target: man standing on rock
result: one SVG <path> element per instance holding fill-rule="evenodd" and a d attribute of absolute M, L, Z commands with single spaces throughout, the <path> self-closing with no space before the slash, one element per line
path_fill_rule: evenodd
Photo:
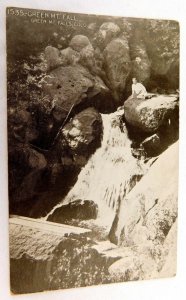
<path fill-rule="evenodd" d="M 146 89 L 143 84 L 139 83 L 136 78 L 132 78 L 132 83 L 133 81 L 132 88 L 132 93 L 131 98 L 140 99 L 145 99 L 147 95 L 147 93 Z"/>

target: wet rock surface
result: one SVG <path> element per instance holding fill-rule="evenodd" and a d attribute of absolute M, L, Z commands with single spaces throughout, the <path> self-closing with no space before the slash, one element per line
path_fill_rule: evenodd
<path fill-rule="evenodd" d="M 93 202 L 95 201 L 85 200 L 75 200 L 66 205 L 61 206 L 61 207 L 56 209 L 54 213 L 46 219 L 49 221 L 60 223 L 64 223 L 72 222 L 73 219 L 83 220 L 96 219 L 98 214 L 98 206 Z"/>
<path fill-rule="evenodd" d="M 149 157 L 154 156 L 157 154 L 159 154 L 159 152 L 161 148 L 161 142 L 160 138 L 158 134 L 155 134 L 145 139 L 141 144 L 145 151 Z"/>

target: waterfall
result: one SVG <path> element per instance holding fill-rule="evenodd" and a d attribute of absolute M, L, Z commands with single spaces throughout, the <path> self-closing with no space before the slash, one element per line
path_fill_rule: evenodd
<path fill-rule="evenodd" d="M 120 128 L 120 120 L 121 112 L 115 112 L 111 114 L 102 114 L 103 128 L 103 137 L 101 146 L 90 158 L 86 166 L 82 168 L 77 181 L 73 187 L 62 202 L 53 208 L 49 215 L 53 213 L 56 208 L 66 204 L 77 199 L 88 200 L 93 200 L 98 206 L 98 214 L 97 223 L 104 226 L 108 225 L 111 226 L 119 201 L 122 200 L 135 184 L 136 178 L 142 177 L 142 176 L 146 171 L 147 167 L 142 160 L 134 158 L 131 151 L 131 142 L 128 137 L 127 130 L 124 124 L 122 131 Z"/>

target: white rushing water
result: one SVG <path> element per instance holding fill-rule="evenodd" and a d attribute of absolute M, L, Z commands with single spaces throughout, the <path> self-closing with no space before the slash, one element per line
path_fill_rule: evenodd
<path fill-rule="evenodd" d="M 122 132 L 119 126 L 119 116 L 122 112 L 114 112 L 116 113 L 102 115 L 103 125 L 103 137 L 101 147 L 92 155 L 84 168 L 82 168 L 77 181 L 73 187 L 62 202 L 53 208 L 49 215 L 53 213 L 56 208 L 66 204 L 77 199 L 88 200 L 93 200 L 98 206 L 99 211 L 98 214 L 97 223 L 104 226 L 111 225 L 117 208 L 119 198 L 120 196 L 121 201 L 131 188 L 131 180 L 136 175 L 142 175 L 146 173 L 147 167 L 142 160 L 138 160 L 132 156 L 131 147 L 131 142 L 128 137 L 126 127 Z"/>

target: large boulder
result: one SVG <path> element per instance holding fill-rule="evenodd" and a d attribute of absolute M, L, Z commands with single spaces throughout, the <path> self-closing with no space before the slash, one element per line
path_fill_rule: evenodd
<path fill-rule="evenodd" d="M 55 119 L 59 121 L 64 120 L 70 110 L 75 106 L 82 103 L 86 106 L 90 106 L 90 104 L 86 104 L 85 102 L 97 96 L 100 97 L 99 108 L 107 106 L 109 90 L 101 79 L 97 76 L 92 76 L 89 71 L 79 64 L 64 66 L 57 68 L 47 75 L 45 77 L 42 81 L 42 83 L 45 94 L 49 96 L 51 100 L 53 108 L 53 115 Z M 94 101 L 91 104 L 94 106 Z"/>
<path fill-rule="evenodd" d="M 99 30 L 96 35 L 96 41 L 98 46 L 102 49 L 114 38 L 117 37 L 120 32 L 120 29 L 118 25 L 112 22 L 105 22 L 100 26 Z"/>
<path fill-rule="evenodd" d="M 60 55 L 62 63 L 63 66 L 68 65 L 73 65 L 78 63 L 86 68 L 94 75 L 99 73 L 97 69 L 96 62 L 96 54 L 93 47 L 86 36 L 80 36 L 78 35 L 73 38 L 70 43 L 70 47 L 69 47 L 65 49 L 61 50 Z"/>
<path fill-rule="evenodd" d="M 83 35 L 75 35 L 70 42 L 69 45 L 72 49 L 79 52 L 84 48 L 90 45 L 91 45 L 89 40 L 88 37 L 87 37 Z"/>
<path fill-rule="evenodd" d="M 83 66 L 89 69 L 90 72 L 94 74 L 96 70 L 95 65 L 95 60 L 94 49 L 88 38 L 89 37 L 87 37 L 83 35 L 78 35 L 74 36 L 69 44 L 70 47 L 61 51 L 61 56 L 69 57 L 68 61 L 69 60 L 73 63 L 78 63 L 78 62 Z"/>
<path fill-rule="evenodd" d="M 86 156 L 93 152 L 95 149 L 100 143 L 102 135 L 102 122 L 101 115 L 93 108 L 86 108 L 88 109 L 84 110 L 78 114 L 67 123 L 64 127 L 62 131 L 62 133 L 70 148 L 73 152 L 77 154 L 82 155 L 84 154 Z"/>
<path fill-rule="evenodd" d="M 60 53 L 58 49 L 54 47 L 50 46 L 47 46 L 45 49 L 45 55 L 47 63 L 47 68 L 50 70 L 55 68 L 61 64 Z"/>
<path fill-rule="evenodd" d="M 96 70 L 95 67 L 96 64 L 95 57 L 94 49 L 92 45 L 89 45 L 85 47 L 80 51 L 80 64 L 89 69 L 91 73 L 95 73 Z"/>
<path fill-rule="evenodd" d="M 158 95 L 158 96 L 152 98 L 147 100 L 143 100 L 130 98 L 124 104 L 124 112 L 125 118 L 128 124 L 138 129 L 143 132 L 150 133 L 154 133 L 162 126 L 169 122 L 169 118 L 171 120 L 178 111 L 178 100 L 177 96 Z"/>
<path fill-rule="evenodd" d="M 75 227 L 48 222 L 40 220 L 35 220 L 27 218 L 13 216 L 10 220 L 10 270 L 11 290 L 14 294 L 37 292 L 46 290 L 50 290 L 62 288 L 73 287 L 75 283 L 80 286 L 84 284 L 78 279 L 87 262 L 89 261 L 88 266 L 94 258 L 95 260 L 95 250 L 91 251 L 87 241 L 87 236 L 90 231 L 82 228 Z M 80 259 L 85 260 L 83 264 L 80 263 Z M 70 259 L 72 264 L 69 264 Z"/>
<path fill-rule="evenodd" d="M 28 218 L 14 216 L 10 221 L 10 276 L 11 292 L 15 294 L 31 293 L 40 292 L 48 290 L 55 290 L 78 287 L 94 285 L 108 282 L 108 260 L 95 249 L 93 247 L 93 243 L 90 239 L 91 231 L 87 229 L 56 223 Z"/>
<path fill-rule="evenodd" d="M 178 142 L 174 144 L 159 157 L 157 161 L 153 164 L 148 172 L 123 200 L 122 199 L 120 208 L 117 216 L 118 224 L 114 224 L 115 228 L 115 239 L 117 239 L 118 243 L 127 246 L 143 244 L 150 240 L 162 245 L 169 231 L 176 220 L 177 216 L 178 170 Z"/>
<path fill-rule="evenodd" d="M 127 39 L 123 38 L 117 38 L 113 40 L 106 46 L 106 47 L 103 53 L 104 57 L 105 67 L 106 74 L 108 78 L 109 84 L 116 102 L 120 102 L 121 99 L 125 88 L 126 80 L 130 72 L 131 66 L 129 51 L 129 47 Z"/>

